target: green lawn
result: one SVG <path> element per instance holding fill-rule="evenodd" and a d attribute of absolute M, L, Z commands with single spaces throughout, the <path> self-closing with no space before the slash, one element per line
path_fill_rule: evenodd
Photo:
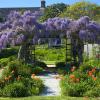
<path fill-rule="evenodd" d="M 39 96 L 32 96 L 32 97 L 18 98 L 0 98 L 0 100 L 100 100 L 100 98 L 92 98 L 78 97 L 67 97 L 57 96 L 53 96 L 49 97 L 48 95 L 48 97 L 44 97 L 43 95 L 43 97 Z"/>

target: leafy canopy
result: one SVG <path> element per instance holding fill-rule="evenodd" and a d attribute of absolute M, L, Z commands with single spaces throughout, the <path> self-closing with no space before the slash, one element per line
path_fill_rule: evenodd
<path fill-rule="evenodd" d="M 43 22 L 47 20 L 49 18 L 53 18 L 59 16 L 64 10 L 68 5 L 66 5 L 63 3 L 56 3 L 58 4 L 54 4 L 50 6 L 49 6 L 46 8 L 45 9 L 44 14 L 40 19 L 41 22 Z"/>
<path fill-rule="evenodd" d="M 88 2 L 83 2 L 85 1 L 81 2 L 78 2 L 74 4 L 69 6 L 69 7 L 66 8 L 66 10 L 64 10 L 62 14 L 61 13 L 60 17 L 68 17 L 72 19 L 78 19 L 83 16 L 88 16 L 93 20 L 98 20 L 100 16 L 100 6 L 99 6 L 96 4 Z"/>

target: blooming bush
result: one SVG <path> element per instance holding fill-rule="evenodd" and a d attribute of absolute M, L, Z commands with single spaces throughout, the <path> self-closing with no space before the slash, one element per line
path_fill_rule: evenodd
<path fill-rule="evenodd" d="M 37 95 L 43 90 L 44 84 L 43 86 L 43 81 L 39 78 L 34 75 L 36 74 L 32 74 L 32 66 L 31 66 L 28 64 L 25 65 L 23 62 L 16 61 L 16 62 L 14 61 L 10 61 L 12 62 L 9 62 L 5 68 L 3 70 L 2 77 L 1 75 L 0 82 L 0 96 L 9 97 L 22 97 L 32 95 Z"/>
<path fill-rule="evenodd" d="M 88 65 L 87 67 L 81 68 L 82 66 L 77 70 L 76 69 L 74 66 L 71 70 L 72 73 L 66 75 L 64 79 L 62 79 L 61 84 L 62 90 L 62 94 L 70 96 L 75 96 L 77 97 L 84 96 L 99 97 L 100 95 L 99 96 L 100 91 L 99 93 L 100 89 L 100 80 L 95 67 L 93 68 Z M 94 89 L 95 91 L 95 92 L 93 91 Z"/>

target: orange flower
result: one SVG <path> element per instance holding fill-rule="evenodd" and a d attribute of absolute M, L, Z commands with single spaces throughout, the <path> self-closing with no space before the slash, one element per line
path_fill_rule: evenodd
<path fill-rule="evenodd" d="M 93 67 L 92 72 L 95 72 L 96 70 L 96 68 L 94 68 Z"/>
<path fill-rule="evenodd" d="M 71 79 L 75 79 L 75 75 L 71 75 L 69 76 Z"/>
<path fill-rule="evenodd" d="M 92 76 L 93 73 L 91 72 L 93 71 L 89 71 L 88 74 L 90 76 Z"/>
<path fill-rule="evenodd" d="M 71 72 L 74 72 L 76 68 L 74 65 L 71 69 Z"/>
<path fill-rule="evenodd" d="M 32 76 L 35 76 L 35 74 L 32 74 Z"/>
<path fill-rule="evenodd" d="M 95 82 L 97 79 L 93 74 L 92 77 Z"/>
<path fill-rule="evenodd" d="M 77 77 L 76 82 L 79 82 L 81 80 L 78 78 Z"/>
<path fill-rule="evenodd" d="M 31 76 L 32 80 L 35 76 L 35 74 L 32 74 Z"/>

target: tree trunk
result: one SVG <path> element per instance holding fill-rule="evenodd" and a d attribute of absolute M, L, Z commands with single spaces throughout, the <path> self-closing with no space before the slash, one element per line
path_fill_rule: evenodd
<path fill-rule="evenodd" d="M 32 60 L 31 57 L 32 56 L 30 50 L 30 45 L 28 44 L 24 44 L 20 46 L 18 54 L 18 60 L 21 60 L 25 62 L 26 63 L 30 62 Z"/>

